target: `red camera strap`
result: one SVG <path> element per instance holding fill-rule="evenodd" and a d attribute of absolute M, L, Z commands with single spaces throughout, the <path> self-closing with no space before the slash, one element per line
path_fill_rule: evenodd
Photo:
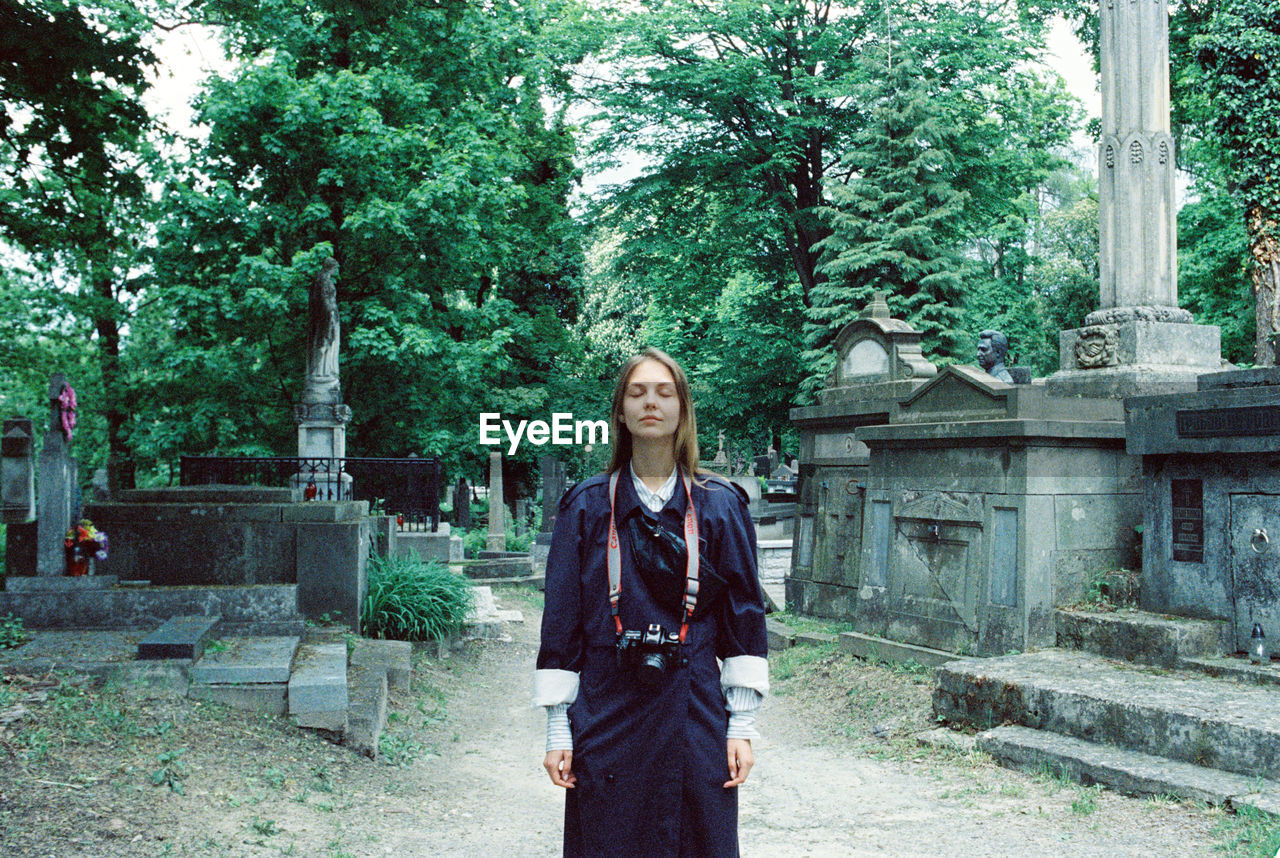
<path fill-rule="evenodd" d="M 687 497 L 687 505 L 684 520 L 684 537 L 687 550 L 687 568 L 684 609 L 679 637 L 680 642 L 684 643 L 687 634 L 688 624 L 696 607 L 699 584 L 698 529 L 696 513 L 692 497 L 690 477 L 681 470 L 680 473 Z M 615 517 L 616 490 L 620 471 L 615 471 L 610 476 L 609 488 L 610 496 L 610 517 L 608 535 L 607 563 L 609 580 L 609 602 L 617 633 L 621 634 L 623 630 L 619 614 L 619 603 L 621 591 L 621 561 L 619 540 Z"/>

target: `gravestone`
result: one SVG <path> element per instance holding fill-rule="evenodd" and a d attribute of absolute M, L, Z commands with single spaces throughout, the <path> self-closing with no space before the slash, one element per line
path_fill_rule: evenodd
<path fill-rule="evenodd" d="M 333 258 L 327 258 L 309 288 L 308 350 L 301 401 L 294 405 L 294 418 L 298 428 L 298 458 L 317 460 L 314 468 L 305 467 L 292 480 L 295 499 L 311 498 L 328 501 L 349 500 L 352 496 L 351 476 L 338 470 L 337 460 L 345 458 L 345 426 L 353 416 L 350 407 L 342 403 L 339 370 L 340 331 L 336 287 L 338 264 Z"/>
<path fill-rule="evenodd" d="M 60 576 L 66 572 L 64 540 L 67 531 L 78 518 L 80 510 L 77 463 L 71 455 L 71 444 L 74 436 L 77 403 L 74 391 L 60 372 L 51 376 L 49 391 L 50 417 L 38 463 L 37 494 L 37 575 Z"/>
<path fill-rule="evenodd" d="M 566 490 L 566 476 L 564 463 L 557 457 L 546 455 L 539 458 L 539 464 L 542 483 L 542 516 L 541 531 L 536 535 L 531 550 L 535 570 L 543 570 L 549 551 L 559 502 Z"/>
<path fill-rule="evenodd" d="M 32 421 L 25 418 L 15 417 L 4 420 L 3 434 L 0 438 L 0 517 L 0 521 L 7 525 L 29 523 L 35 519 L 34 431 Z"/>
<path fill-rule="evenodd" d="M 524 499 L 518 499 L 515 504 L 514 517 L 514 531 L 517 536 L 522 536 L 528 527 L 527 520 L 527 501 Z"/>
<path fill-rule="evenodd" d="M 502 552 L 506 550 L 505 529 L 505 512 L 503 496 L 502 455 L 499 451 L 492 451 L 490 455 L 488 501 L 489 499 L 489 519 L 486 546 L 488 551 Z"/>
<path fill-rule="evenodd" d="M 471 487 L 465 478 L 460 477 L 454 492 L 454 505 L 455 525 L 464 530 L 471 528 L 471 511 L 470 507 L 471 497 Z"/>
<path fill-rule="evenodd" d="M 1086 317 L 1084 327 L 1060 333 L 1060 370 L 1045 381 L 1050 395 L 1120 397 L 1194 389 L 1197 375 L 1220 368 L 1220 330 L 1215 326 L 1195 325 L 1189 312 L 1178 307 L 1176 257 L 1176 206 L 1174 141 L 1170 134 L 1168 25 L 1167 0 L 1107 1 L 1100 6 L 1100 57 L 1103 130 L 1099 145 L 1099 228 L 1100 308 Z"/>

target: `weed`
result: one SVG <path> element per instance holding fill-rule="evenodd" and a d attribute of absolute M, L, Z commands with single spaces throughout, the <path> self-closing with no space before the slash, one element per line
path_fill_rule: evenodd
<path fill-rule="evenodd" d="M 284 786 L 286 778 L 285 773 L 277 769 L 271 768 L 263 769 L 261 776 L 264 782 L 273 788 L 279 790 Z"/>
<path fill-rule="evenodd" d="M 204 654 L 217 654 L 225 652 L 229 649 L 229 644 L 221 639 L 208 641 L 204 649 Z"/>
<path fill-rule="evenodd" d="M 263 819 L 255 816 L 250 824 L 253 830 L 264 836 L 271 836 L 281 832 L 277 826 L 275 821 L 271 819 Z"/>
<path fill-rule="evenodd" d="M 927 677 L 930 673 L 930 669 L 914 659 L 908 659 L 907 661 L 898 663 L 898 662 L 888 663 L 885 665 L 893 673 L 906 676 L 921 677 Z"/>
<path fill-rule="evenodd" d="M 293 801 L 299 804 L 306 804 L 308 800 L 310 793 L 309 789 L 303 788 L 302 790 L 293 796 Z"/>
<path fill-rule="evenodd" d="M 414 761 L 426 750 L 426 746 L 414 739 L 387 733 L 383 733 L 379 741 L 379 752 L 388 764 L 399 767 L 407 766 Z"/>
<path fill-rule="evenodd" d="M 1073 812 L 1081 816 L 1093 814 L 1097 807 L 1097 797 L 1102 789 L 1102 785 L 1095 785 L 1093 786 L 1080 788 L 1077 793 L 1077 797 L 1072 802 L 1071 807 Z"/>
<path fill-rule="evenodd" d="M 180 759 L 186 748 L 163 752 L 155 756 L 158 767 L 150 776 L 151 783 L 156 786 L 167 785 L 173 793 L 185 795 L 182 781 L 189 769 L 188 765 Z"/>
<path fill-rule="evenodd" d="M 836 654 L 836 644 L 824 644 L 818 646 L 794 647 L 784 650 L 770 658 L 770 671 L 772 679 L 782 681 L 792 678 L 803 667 L 828 658 Z"/>
<path fill-rule="evenodd" d="M 334 786 L 328 769 L 322 766 L 317 766 L 312 770 L 313 778 L 311 789 L 323 793 L 330 793 L 334 792 Z"/>
<path fill-rule="evenodd" d="M 1224 816 L 1212 832 L 1222 839 L 1218 849 L 1228 855 L 1254 858 L 1272 858 L 1280 849 L 1280 822 L 1268 814 L 1262 813 L 1249 805 L 1239 807 L 1235 816 Z"/>
<path fill-rule="evenodd" d="M 460 628 L 472 606 L 473 596 L 470 584 L 465 577 L 450 572 L 446 566 L 434 561 L 425 564 L 416 558 L 376 558 L 370 561 L 368 594 L 364 603 L 362 631 L 368 636 L 413 641 L 440 640 Z"/>
<path fill-rule="evenodd" d="M 30 634 L 25 630 L 22 619 L 7 613 L 4 617 L 0 617 L 0 649 L 20 647 L 30 639 Z"/>

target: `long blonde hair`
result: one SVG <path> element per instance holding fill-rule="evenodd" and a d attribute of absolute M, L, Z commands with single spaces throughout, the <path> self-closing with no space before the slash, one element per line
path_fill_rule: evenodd
<path fill-rule="evenodd" d="M 675 462 L 692 478 L 697 472 L 699 457 L 696 420 L 692 398 L 686 374 L 676 361 L 660 349 L 649 347 L 629 359 L 620 371 L 613 395 L 610 414 L 610 431 L 613 441 L 608 469 L 609 474 L 628 464 L 632 454 L 633 440 L 623 418 L 623 407 L 629 378 L 636 367 L 645 360 L 654 360 L 668 369 L 673 377 L 680 406 L 680 418 L 673 441 Z"/>

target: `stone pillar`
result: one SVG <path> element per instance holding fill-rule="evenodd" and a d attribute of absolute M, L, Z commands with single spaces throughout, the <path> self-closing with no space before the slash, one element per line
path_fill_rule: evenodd
<path fill-rule="evenodd" d="M 491 451 L 490 457 L 488 497 L 489 501 L 489 522 L 486 548 L 490 551 L 506 551 L 505 533 L 505 511 L 503 499 L 502 454 L 497 451 Z"/>
<path fill-rule="evenodd" d="M 465 530 L 471 528 L 471 511 L 470 507 L 471 497 L 471 487 L 465 478 L 460 477 L 454 492 L 454 500 L 455 526 Z"/>
<path fill-rule="evenodd" d="M 1045 382 L 1049 394 L 1114 398 L 1195 389 L 1198 375 L 1221 368 L 1220 330 L 1215 326 L 1194 325 L 1191 314 L 1177 305 L 1176 219 L 1174 142 L 1170 134 L 1168 24 L 1167 0 L 1100 0 L 1100 56 L 1102 107 L 1102 134 L 1099 147 L 1100 308 L 1086 317 L 1084 327 L 1060 333 L 1060 370 Z"/>
<path fill-rule="evenodd" d="M 68 387 L 64 374 L 58 373 L 51 376 L 49 391 L 50 413 L 49 425 L 38 460 L 37 531 L 37 574 L 43 576 L 59 576 L 65 574 L 66 568 L 64 541 L 66 533 L 74 521 L 73 515 L 79 512 L 80 505 L 73 497 L 79 490 L 75 481 L 77 469 L 70 453 L 72 431 L 66 427 L 74 428 L 74 419 L 68 425 L 63 416 L 64 408 L 59 398 Z"/>
<path fill-rule="evenodd" d="M 26 418 L 14 417 L 4 421 L 3 434 L 0 438 L 0 521 L 6 524 L 24 524 L 35 520 L 34 443 L 34 431 L 32 421 Z"/>
<path fill-rule="evenodd" d="M 298 457 L 303 458 L 337 460 L 345 458 L 345 424 L 352 418 L 351 408 L 345 404 L 304 402 L 294 405 L 294 415 L 298 428 Z M 345 472 L 338 474 L 338 462 L 332 461 L 326 465 L 321 465 L 319 473 L 314 474 L 317 500 L 351 500 L 352 478 Z M 306 497 L 308 485 L 314 475 L 305 467 L 293 480 L 295 499 L 302 500 Z"/>
<path fill-rule="evenodd" d="M 517 536 L 523 535 L 528 526 L 527 521 L 528 508 L 526 499 L 518 499 L 515 504 L 514 519 L 514 531 Z"/>

